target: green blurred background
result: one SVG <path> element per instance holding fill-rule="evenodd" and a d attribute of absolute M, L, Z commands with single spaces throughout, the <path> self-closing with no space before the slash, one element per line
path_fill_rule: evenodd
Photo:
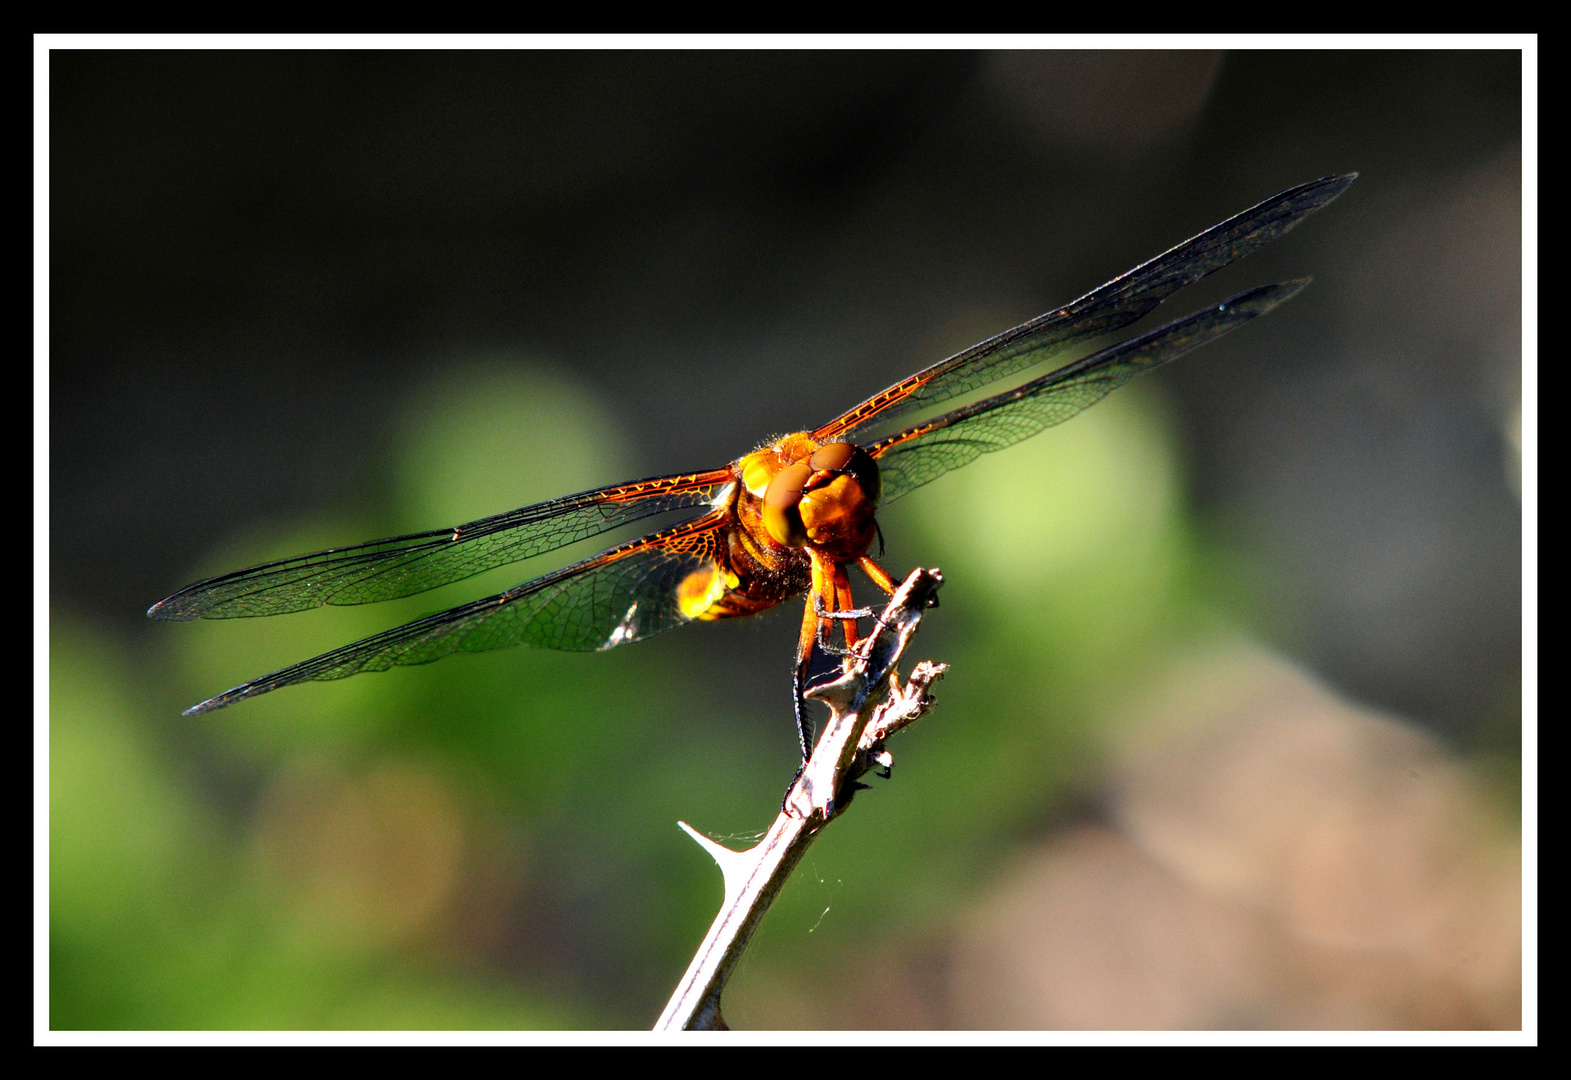
<path fill-rule="evenodd" d="M 246 678 L 557 567 L 595 542 L 402 602 L 261 620 L 151 625 L 145 607 L 195 578 L 309 550 L 455 523 L 603 483 L 723 463 L 775 433 L 812 426 L 917 368 L 1066 300 L 1286 186 L 1339 171 L 1363 173 L 1344 198 L 1268 249 L 1171 301 L 1166 317 L 1262 282 L 1312 274 L 1317 284 L 1279 312 L 1108 399 L 1071 423 L 943 478 L 880 513 L 891 571 L 939 565 L 949 581 L 914 653 L 953 664 L 934 714 L 898 739 L 895 770 L 819 840 L 768 918 L 725 1000 L 736 1027 L 1516 1027 L 1520 1022 L 1521 62 L 1516 52 L 967 53 L 136 52 L 52 50 L 50 58 L 50 1026 L 57 1029 L 648 1027 L 658 1014 L 720 901 L 720 876 L 676 820 L 738 847 L 770 823 L 796 762 L 788 673 L 799 610 L 691 628 L 602 655 L 511 650 L 284 691 L 193 721 L 179 711 Z"/>

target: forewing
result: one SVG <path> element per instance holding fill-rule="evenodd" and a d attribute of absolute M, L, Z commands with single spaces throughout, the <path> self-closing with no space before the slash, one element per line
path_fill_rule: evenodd
<path fill-rule="evenodd" d="M 642 639 L 689 621 L 677 603 L 678 586 L 692 573 L 714 569 L 723 556 L 723 531 L 731 516 L 719 509 L 699 519 L 639 539 L 494 596 L 431 615 L 248 682 L 186 710 L 188 715 L 208 712 L 281 687 L 309 681 L 331 680 L 396 666 L 425 664 L 457 652 L 476 652 L 522 645 L 570 651 L 597 651 Z"/>
<path fill-rule="evenodd" d="M 1357 175 L 1329 177 L 1289 189 L 1213 227 L 1103 285 L 1065 307 L 1040 316 L 948 358 L 886 389 L 813 433 L 820 442 L 842 439 L 858 442 L 857 433 L 971 391 L 1047 359 L 1079 341 L 1117 331 L 1149 313 L 1174 292 L 1270 243 L 1340 194 Z"/>
<path fill-rule="evenodd" d="M 590 491 L 520 508 L 452 528 L 403 536 L 289 558 L 195 583 L 152 606 L 147 615 L 164 620 L 266 616 L 322 606 L 369 603 L 412 595 L 537 555 L 658 513 L 710 505 L 732 476 L 729 468 L 700 473 L 661 477 Z"/>
<path fill-rule="evenodd" d="M 1067 420 L 1139 374 L 1166 363 L 1275 308 L 1309 284 L 1307 279 L 1259 288 L 1082 359 L 1009 392 L 976 403 L 898 433 L 868 447 L 869 452 L 878 462 L 882 484 L 882 502 L 890 502 L 945 473 L 970 463 L 982 454 L 1002 449 Z"/>

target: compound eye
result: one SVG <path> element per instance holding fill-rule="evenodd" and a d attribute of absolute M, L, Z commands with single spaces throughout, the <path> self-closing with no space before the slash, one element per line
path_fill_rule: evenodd
<path fill-rule="evenodd" d="M 808 538 L 798 505 L 805 487 L 814 470 L 807 463 L 798 463 L 784 468 L 772 478 L 765 492 L 762 502 L 761 514 L 767 530 L 778 543 L 794 548 L 803 546 Z"/>
<path fill-rule="evenodd" d="M 823 445 L 809 457 L 808 463 L 813 471 L 822 471 L 841 472 L 853 457 L 857 449 L 854 445 L 844 442 L 838 442 Z"/>
<path fill-rule="evenodd" d="M 867 451 L 854 444 L 840 442 L 827 444 L 819 449 L 809 459 L 809 464 L 814 471 L 832 471 L 852 476 L 869 500 L 876 503 L 881 495 L 881 479 L 876 462 Z"/>

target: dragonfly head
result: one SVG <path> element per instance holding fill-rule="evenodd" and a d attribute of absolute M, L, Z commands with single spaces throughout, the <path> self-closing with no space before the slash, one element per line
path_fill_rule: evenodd
<path fill-rule="evenodd" d="M 866 551 L 874 533 L 873 516 L 881 486 L 877 463 L 864 449 L 849 443 L 837 442 L 818 447 L 804 460 L 785 466 L 770 479 L 762 498 L 761 515 L 770 536 L 786 547 L 800 548 L 810 543 L 837 557 L 852 558 Z"/>

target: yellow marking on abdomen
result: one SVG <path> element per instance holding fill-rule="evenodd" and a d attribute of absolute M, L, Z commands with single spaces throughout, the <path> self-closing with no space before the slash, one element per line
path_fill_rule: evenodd
<path fill-rule="evenodd" d="M 713 619 L 723 617 L 726 612 L 719 602 L 730 589 L 736 588 L 740 581 L 737 575 L 714 564 L 710 564 L 689 574 L 678 586 L 677 600 L 679 609 L 686 619 Z"/>

